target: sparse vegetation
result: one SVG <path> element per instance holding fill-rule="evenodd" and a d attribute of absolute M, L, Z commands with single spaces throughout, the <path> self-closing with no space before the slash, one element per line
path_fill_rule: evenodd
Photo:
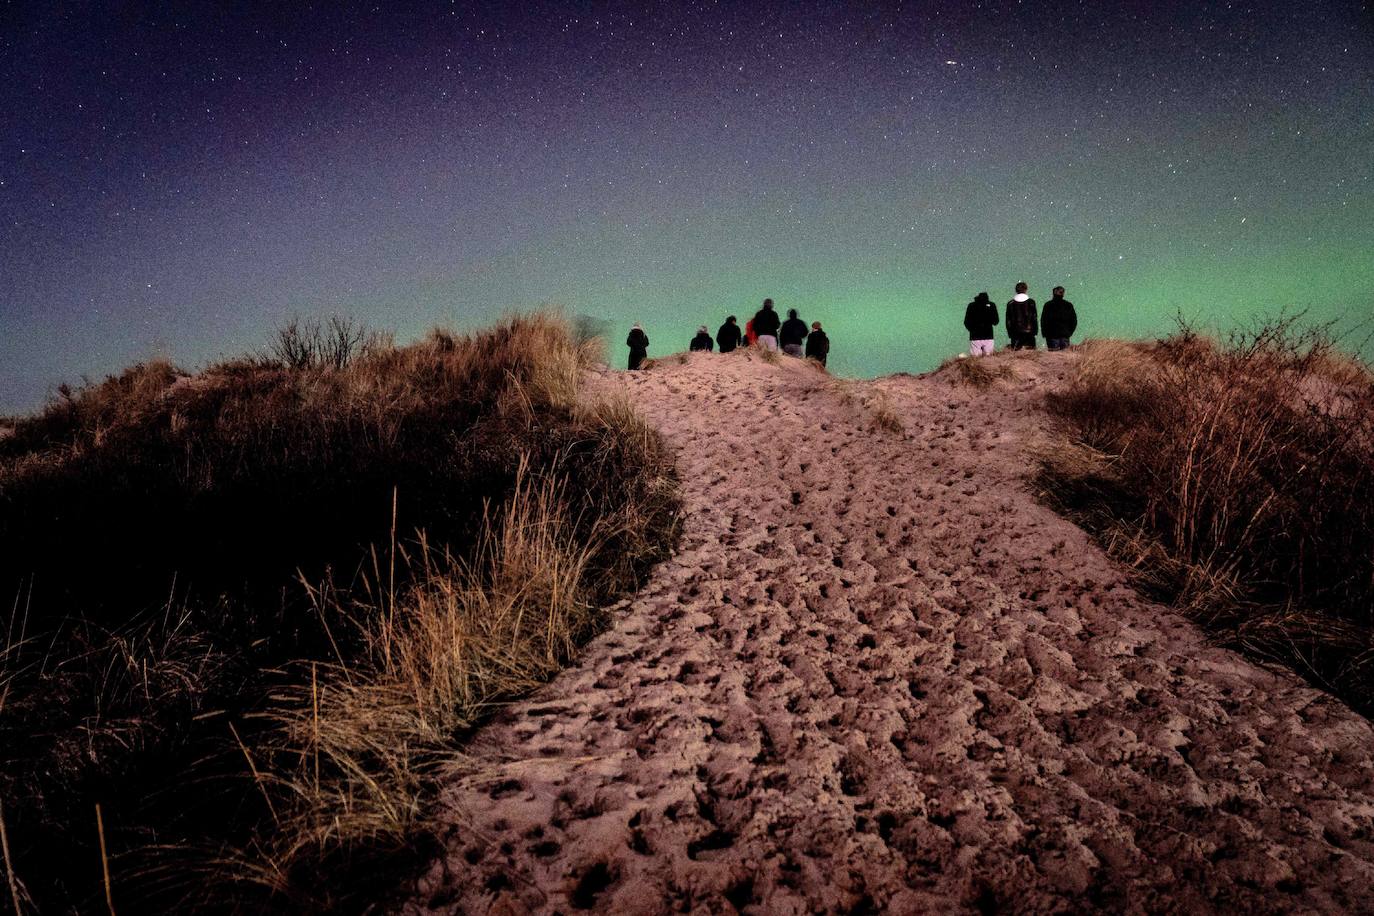
<path fill-rule="evenodd" d="M 988 357 L 956 357 L 945 360 L 937 371 L 943 372 L 947 370 L 951 371 L 956 381 L 983 390 L 989 389 L 997 380 L 1011 380 L 1014 376 L 1012 366 L 1004 361 Z"/>
<path fill-rule="evenodd" d="M 404 877 L 395 857 L 422 851 L 435 764 L 492 706 L 544 680 L 606 621 L 601 608 L 639 583 L 676 537 L 678 502 L 669 459 L 658 439 L 622 401 L 592 402 L 580 390 L 581 367 L 596 356 L 594 342 L 579 347 L 562 321 L 535 315 L 468 337 L 440 331 L 402 348 L 347 324 L 283 330 L 272 352 L 224 363 L 193 377 L 166 363 L 142 364 L 104 382 L 70 390 L 0 441 L 0 546 L 7 558 L 0 581 L 14 606 L 0 668 L 0 788 L 16 897 L 41 908 L 86 910 L 105 904 L 94 805 L 101 804 L 113 896 L 120 912 L 176 908 L 318 910 L 357 907 L 356 892 Z"/>
<path fill-rule="evenodd" d="M 829 387 L 842 407 L 851 407 L 859 401 L 855 390 L 855 386 L 852 380 L 839 377 L 832 377 Z"/>
<path fill-rule="evenodd" d="M 898 435 L 905 433 L 905 427 L 900 417 L 894 409 L 885 394 L 880 392 L 875 396 L 869 399 L 864 405 L 869 409 L 874 427 L 881 430 Z"/>
<path fill-rule="evenodd" d="M 392 342 L 388 336 L 369 331 L 348 319 L 333 317 L 327 323 L 292 321 L 280 330 L 264 361 L 281 365 L 291 369 L 345 368 L 357 359 L 390 347 Z"/>
<path fill-rule="evenodd" d="M 1289 318 L 1220 345 L 1187 329 L 1155 344 L 1096 341 L 1086 346 L 1069 390 L 1050 399 L 1051 409 L 1068 423 L 1074 441 L 1044 456 L 1041 486 L 1048 498 L 1097 532 L 1114 554 L 1131 562 L 1156 593 L 1190 612 L 1227 643 L 1292 667 L 1366 712 L 1374 709 L 1374 378 L 1367 367 L 1339 353 L 1322 331 L 1306 331 Z"/>

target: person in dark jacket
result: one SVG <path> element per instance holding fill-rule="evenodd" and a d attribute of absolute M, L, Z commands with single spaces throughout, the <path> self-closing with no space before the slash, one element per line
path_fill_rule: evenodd
<path fill-rule="evenodd" d="M 994 328 L 999 322 L 998 310 L 987 292 L 979 292 L 967 306 L 963 324 L 969 333 L 971 356 L 989 355 L 995 351 Z"/>
<path fill-rule="evenodd" d="M 812 322 L 810 333 L 806 339 L 805 350 L 805 356 L 817 360 L 822 366 L 826 365 L 830 345 L 828 337 L 823 330 L 820 321 Z"/>
<path fill-rule="evenodd" d="M 775 352 L 779 349 L 777 335 L 780 325 L 780 319 L 774 310 L 772 298 L 766 298 L 761 309 L 757 312 L 752 320 L 758 346 L 762 349 L 770 350 Z"/>
<path fill-rule="evenodd" d="M 1076 313 L 1072 303 L 1063 298 L 1065 290 L 1061 285 L 1053 288 L 1053 297 L 1043 305 L 1041 317 L 1041 329 L 1049 350 L 1062 350 L 1070 347 L 1070 339 L 1075 331 L 1077 323 Z"/>
<path fill-rule="evenodd" d="M 1016 295 L 1006 304 L 1006 329 L 1009 335 L 1011 350 L 1036 349 L 1036 337 L 1038 333 L 1038 324 L 1037 303 L 1028 294 L 1028 283 L 1018 282 L 1015 287 Z"/>
<path fill-rule="evenodd" d="M 725 323 L 717 330 L 716 341 L 719 347 L 719 353 L 730 353 L 739 346 L 742 337 L 736 316 L 732 315 L 727 317 Z"/>
<path fill-rule="evenodd" d="M 699 327 L 697 334 L 689 343 L 689 350 L 694 352 L 699 351 L 711 352 L 713 349 L 713 340 L 709 333 L 707 326 L 704 325 Z"/>
<path fill-rule="evenodd" d="M 797 309 L 788 309 L 788 320 L 783 322 L 779 330 L 779 342 L 784 352 L 792 356 L 799 357 L 803 356 L 803 342 L 809 333 L 806 324 L 798 316 Z"/>
<path fill-rule="evenodd" d="M 628 364 L 628 370 L 636 370 L 640 368 L 647 355 L 647 351 L 649 344 L 649 340 L 640 323 L 635 323 L 627 338 L 627 345 L 630 350 Z"/>

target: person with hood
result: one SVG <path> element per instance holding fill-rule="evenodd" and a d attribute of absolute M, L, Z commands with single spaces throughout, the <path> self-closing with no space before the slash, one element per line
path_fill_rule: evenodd
<path fill-rule="evenodd" d="M 780 325 L 780 319 L 774 310 L 772 298 L 766 298 L 761 309 L 757 312 L 752 320 L 753 328 L 757 338 L 758 345 L 761 349 L 775 351 L 779 350 L 777 335 Z"/>
<path fill-rule="evenodd" d="M 1070 345 L 1070 339 L 1075 331 L 1077 323 L 1076 313 L 1072 303 L 1063 298 L 1065 290 L 1061 285 L 1053 289 L 1053 297 L 1043 305 L 1041 320 L 1041 330 L 1046 339 L 1047 349 L 1052 351 L 1067 349 Z"/>
<path fill-rule="evenodd" d="M 811 330 L 806 339 L 805 350 L 805 356 L 819 362 L 822 366 L 826 365 L 829 349 L 829 341 L 819 321 L 814 321 L 811 326 Z"/>
<path fill-rule="evenodd" d="M 753 318 L 750 318 L 746 323 L 743 340 L 741 345 L 744 347 L 752 347 L 757 346 L 757 332 L 755 331 Z"/>
<path fill-rule="evenodd" d="M 1027 349 L 1036 350 L 1036 337 L 1038 333 L 1038 324 L 1037 303 L 1028 294 L 1028 283 L 1019 281 L 1015 287 L 1016 295 L 1006 304 L 1006 329 L 1009 335 L 1010 348 L 1014 350 Z"/>
<path fill-rule="evenodd" d="M 977 356 L 987 355 L 995 352 L 994 328 L 999 322 L 998 310 L 987 292 L 981 292 L 967 305 L 963 324 L 969 333 L 970 345 L 970 355 Z"/>
<path fill-rule="evenodd" d="M 639 370 L 646 356 L 649 344 L 649 340 L 640 323 L 636 322 L 627 338 L 627 344 L 629 351 L 628 370 Z"/>
<path fill-rule="evenodd" d="M 711 352 L 713 349 L 713 340 L 709 333 L 707 326 L 704 325 L 699 327 L 697 334 L 689 343 L 689 350 L 693 352 L 700 351 Z"/>
<path fill-rule="evenodd" d="M 741 331 L 738 325 L 736 316 L 730 315 L 718 330 L 716 338 L 720 353 L 730 353 L 739 346 L 741 341 Z"/>
<path fill-rule="evenodd" d="M 803 342 L 808 334 L 807 326 L 798 316 L 797 309 L 788 309 L 788 318 L 781 326 L 779 330 L 779 341 L 784 352 L 795 357 L 801 357 L 803 353 Z"/>

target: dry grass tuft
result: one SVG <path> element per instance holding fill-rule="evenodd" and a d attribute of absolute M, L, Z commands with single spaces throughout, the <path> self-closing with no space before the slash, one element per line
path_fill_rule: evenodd
<path fill-rule="evenodd" d="M 885 393 L 879 392 L 874 396 L 870 397 L 865 405 L 870 412 L 874 428 L 897 435 L 902 435 L 905 431 L 904 423 L 891 404 Z"/>
<path fill-rule="evenodd" d="M 616 583 L 595 582 L 596 557 L 611 532 L 598 526 L 589 539 L 573 526 L 562 484 L 555 480 L 535 481 L 523 467 L 513 494 L 501 507 L 490 510 L 474 552 L 466 559 L 439 553 L 423 541 L 401 557 L 408 585 L 400 593 L 390 590 L 388 567 L 376 566 L 359 594 L 345 600 L 330 586 L 311 589 L 317 613 L 336 621 L 344 639 L 362 644 L 354 658 L 300 674 L 294 686 L 277 692 L 264 716 L 272 724 L 256 747 L 276 820 L 257 848 L 230 860 L 221 881 L 251 881 L 273 896 L 325 912 L 357 903 L 359 881 L 339 882 L 327 865 L 340 851 L 364 849 L 393 869 L 396 856 L 426 845 L 437 770 L 453 763 L 454 736 L 472 729 L 497 704 L 532 690 L 566 665 L 582 642 L 605 625 L 606 615 L 596 602 L 598 589 L 616 588 Z"/>
<path fill-rule="evenodd" d="M 1076 377 L 1066 391 L 1050 398 L 1051 409 L 1065 420 L 1077 441 L 1043 456 L 1041 485 L 1049 499 L 1099 533 L 1114 553 L 1137 567 L 1154 590 L 1193 613 L 1224 640 L 1269 660 L 1282 660 L 1365 711 L 1374 707 L 1374 378 L 1368 369 L 1339 353 L 1321 331 L 1306 331 L 1287 319 L 1218 345 L 1185 329 L 1155 345 L 1100 341 L 1085 346 Z"/>
<path fill-rule="evenodd" d="M 987 390 L 998 380 L 1010 380 L 1015 376 L 1012 367 L 1009 363 L 990 357 L 959 357 L 944 360 L 937 371 L 942 373 L 949 371 L 956 382 L 972 386 L 980 390 Z"/>
<path fill-rule="evenodd" d="M 830 389 L 841 406 L 847 408 L 855 406 L 859 401 L 855 383 L 851 380 L 842 378 L 833 378 L 830 384 Z"/>
<path fill-rule="evenodd" d="M 247 910 L 351 907 L 405 873 L 398 865 L 424 835 L 434 764 L 491 706 L 544 680 L 606 621 L 601 608 L 640 583 L 677 537 L 678 503 L 670 456 L 625 400 L 592 402 L 581 393 L 582 370 L 599 356 L 596 343 L 574 340 L 564 320 L 523 315 L 475 336 L 439 330 L 405 348 L 346 324 L 284 330 L 272 352 L 220 363 L 193 377 L 161 362 L 70 391 L 0 441 L 0 587 L 15 600 L 7 648 L 0 656 L 0 788 L 10 837 L 24 831 L 11 873 L 43 908 L 89 909 L 105 895 L 100 869 L 66 869 L 64 862 L 98 862 L 89 813 L 101 803 L 111 880 L 122 907 Z"/>

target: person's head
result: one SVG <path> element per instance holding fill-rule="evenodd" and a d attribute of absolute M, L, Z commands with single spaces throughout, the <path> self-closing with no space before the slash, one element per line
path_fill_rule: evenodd
<path fill-rule="evenodd" d="M 641 323 L 637 322 L 633 325 L 634 330 L 635 329 L 642 330 L 642 326 Z"/>
<path fill-rule="evenodd" d="M 988 304 L 990 301 L 990 296 L 988 292 L 984 291 L 978 293 L 975 297 L 974 302 L 978 304 Z"/>
<path fill-rule="evenodd" d="M 703 325 L 704 326 L 699 326 L 698 333 L 701 334 L 709 334 L 707 326 Z"/>
<path fill-rule="evenodd" d="M 813 321 L 810 328 L 814 331 L 819 331 L 823 327 L 819 321 Z"/>
<path fill-rule="evenodd" d="M 1057 286 L 1053 288 L 1052 292 L 1055 297 L 1063 298 L 1065 292 L 1065 288 L 1061 286 Z"/>
<path fill-rule="evenodd" d="M 798 316 L 797 310 L 794 308 L 788 310 L 788 317 L 795 320 Z"/>
<path fill-rule="evenodd" d="M 737 316 L 731 315 L 726 318 L 727 324 L 733 325 L 737 323 Z"/>
<path fill-rule="evenodd" d="M 772 310 L 774 305 L 772 298 L 766 298 L 763 302 L 763 310 Z"/>
<path fill-rule="evenodd" d="M 1022 281 L 1015 284 L 1015 292 L 1019 294 L 1027 293 L 1028 289 L 1028 283 Z"/>

